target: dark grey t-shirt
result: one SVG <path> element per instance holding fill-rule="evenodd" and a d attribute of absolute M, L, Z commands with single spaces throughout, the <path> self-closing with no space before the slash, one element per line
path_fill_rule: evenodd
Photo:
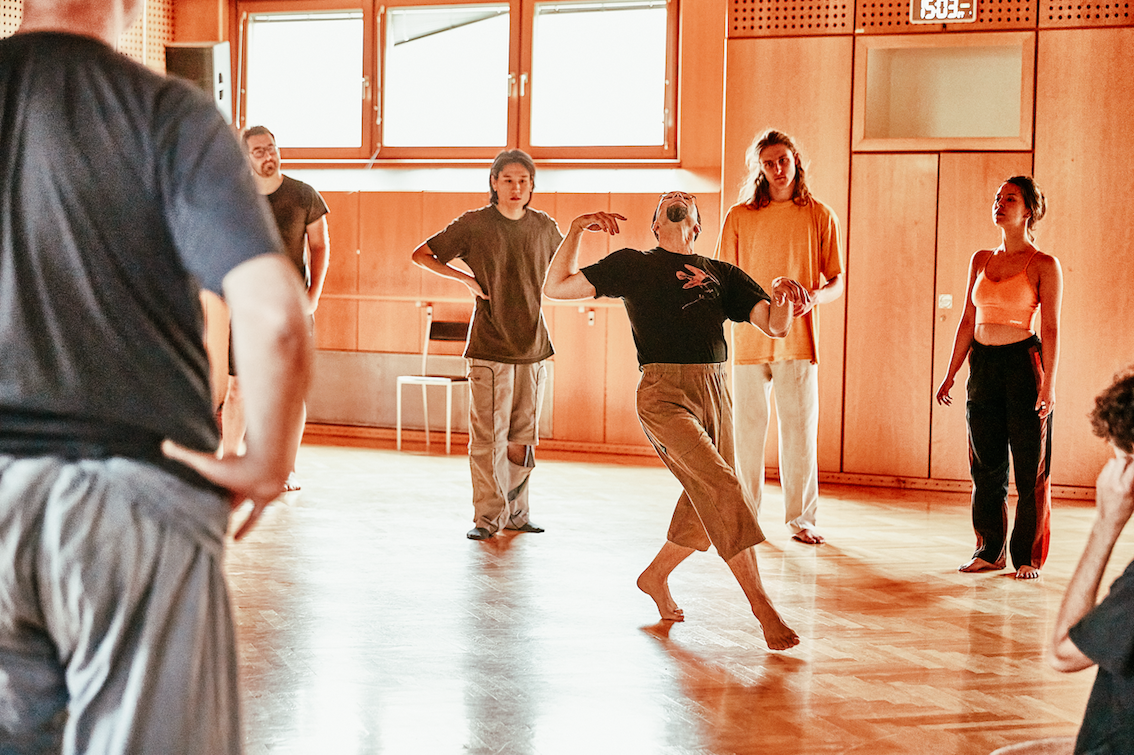
<path fill-rule="evenodd" d="M 302 277 L 307 288 L 311 286 L 310 263 L 305 252 L 306 248 L 305 243 L 307 226 L 315 222 L 328 213 L 328 208 L 320 194 L 312 186 L 284 175 L 280 186 L 267 198 L 283 241 L 285 253 L 296 267 Z"/>
<path fill-rule="evenodd" d="M 464 214 L 426 242 L 435 257 L 444 264 L 458 257 L 467 264 L 489 299 L 476 301 L 465 357 L 514 364 L 534 363 L 552 356 L 553 350 L 541 309 L 542 288 L 550 261 L 563 238 L 554 220 L 542 212 L 528 208 L 520 220 L 505 218 L 493 204 Z"/>
<path fill-rule="evenodd" d="M 56 33 L 28 33 L 0 41 L 0 333 L 0 451 L 22 454 L 58 453 L 70 457 L 120 455 L 152 458 L 162 437 L 195 449 L 212 450 L 217 444 L 199 293 L 201 286 L 219 292 L 222 279 L 236 265 L 261 254 L 280 252 L 279 236 L 265 201 L 257 195 L 240 147 L 208 98 L 185 82 L 160 76 L 90 38 Z"/>
<path fill-rule="evenodd" d="M 698 255 L 677 254 L 659 247 L 645 252 L 629 249 L 619 250 L 581 271 L 596 289 L 596 297 L 622 298 L 631 323 L 640 366 L 651 363 L 704 364 L 724 362 L 727 358 L 727 346 L 723 326 L 724 321 L 747 322 L 755 305 L 770 298 L 740 267 Z"/>
<path fill-rule="evenodd" d="M 1099 665 L 1075 748 L 1075 753 L 1085 755 L 1105 755 L 1134 752 L 1134 561 L 1111 586 L 1107 596 L 1068 631 L 1070 639 L 1081 652 Z"/>

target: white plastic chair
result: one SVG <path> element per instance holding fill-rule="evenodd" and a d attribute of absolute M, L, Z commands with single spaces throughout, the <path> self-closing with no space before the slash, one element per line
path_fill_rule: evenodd
<path fill-rule="evenodd" d="M 469 379 L 467 375 L 444 375 L 430 374 L 427 369 L 430 341 L 464 342 L 467 338 L 470 323 L 461 321 L 433 321 L 433 305 L 426 305 L 426 334 L 423 345 L 421 373 L 416 375 L 397 376 L 396 418 L 396 448 L 401 451 L 402 423 L 402 387 L 406 385 L 420 385 L 422 389 L 423 414 L 427 452 L 430 446 L 428 399 L 428 389 L 432 386 L 443 386 L 446 391 L 446 455 L 451 452 L 452 402 L 453 385 L 468 385 Z"/>

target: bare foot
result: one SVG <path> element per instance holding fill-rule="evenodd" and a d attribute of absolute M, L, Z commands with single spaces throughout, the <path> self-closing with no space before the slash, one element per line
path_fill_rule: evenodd
<path fill-rule="evenodd" d="M 647 570 L 640 575 L 637 581 L 637 587 L 651 597 L 657 605 L 661 619 L 665 621 L 684 621 L 683 611 L 677 606 L 669 591 L 667 581 L 652 578 Z"/>
<path fill-rule="evenodd" d="M 1041 572 L 1040 570 L 1029 565 L 1020 566 L 1015 575 L 1015 578 L 1019 580 L 1026 580 L 1035 579 L 1041 576 Z"/>
<path fill-rule="evenodd" d="M 762 627 L 767 645 L 772 650 L 787 650 L 799 644 L 800 639 L 796 632 L 789 628 L 775 610 L 769 606 L 768 611 L 762 616 L 754 612 Z"/>
<path fill-rule="evenodd" d="M 816 531 L 810 528 L 804 528 L 793 535 L 793 539 L 803 543 L 816 545 L 825 543 L 825 539 Z"/>
<path fill-rule="evenodd" d="M 301 485 L 298 477 L 293 470 L 289 475 L 284 486 L 284 492 L 291 492 L 301 490 Z"/>
<path fill-rule="evenodd" d="M 1001 561 L 994 564 L 983 559 L 975 557 L 959 567 L 958 571 L 966 573 L 975 573 L 1000 570 L 1005 568 L 1005 562 Z"/>

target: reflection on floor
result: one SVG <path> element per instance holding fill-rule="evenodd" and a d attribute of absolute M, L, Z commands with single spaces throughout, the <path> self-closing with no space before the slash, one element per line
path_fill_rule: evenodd
<path fill-rule="evenodd" d="M 777 606 L 804 641 L 793 652 L 771 653 L 726 566 L 712 551 L 691 557 L 673 576 L 671 588 L 687 619 L 682 625 L 659 624 L 654 606 L 633 584 L 662 541 L 679 488 L 664 468 L 541 460 L 532 478 L 533 521 L 548 529 L 544 534 L 503 535 L 481 544 L 464 539 L 471 517 L 467 458 L 305 445 L 298 465 L 304 488 L 275 505 L 255 533 L 229 549 L 228 564 L 240 640 L 248 753 L 557 754 L 681 755 L 835 753 L 975 755 L 1027 738 L 1075 734 L 1094 672 L 1061 676 L 1044 663 L 1042 647 L 1090 523 L 1091 507 L 1057 501 L 1051 558 L 1040 581 L 1021 583 L 1004 574 L 962 575 L 955 568 L 971 554 L 973 539 L 963 495 L 824 487 L 819 516 L 829 544 L 818 547 L 792 542 L 783 526 L 778 488 L 771 487 L 762 521 L 769 540 L 757 549 L 764 581 Z M 1134 543 L 1126 537 L 1112 560 L 1113 577 L 1134 555 Z"/>

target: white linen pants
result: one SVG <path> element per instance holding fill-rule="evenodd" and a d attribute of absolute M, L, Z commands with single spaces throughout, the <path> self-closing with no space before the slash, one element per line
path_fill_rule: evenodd
<path fill-rule="evenodd" d="M 762 364 L 737 365 L 733 367 L 737 473 L 743 485 L 754 501 L 758 512 L 761 505 L 765 476 L 764 462 L 767 433 L 770 417 L 770 397 L 773 386 L 775 390 L 779 447 L 780 480 L 785 504 L 785 522 L 793 534 L 816 525 L 818 493 L 817 434 L 819 428 L 817 365 L 807 360 L 789 360 Z"/>

